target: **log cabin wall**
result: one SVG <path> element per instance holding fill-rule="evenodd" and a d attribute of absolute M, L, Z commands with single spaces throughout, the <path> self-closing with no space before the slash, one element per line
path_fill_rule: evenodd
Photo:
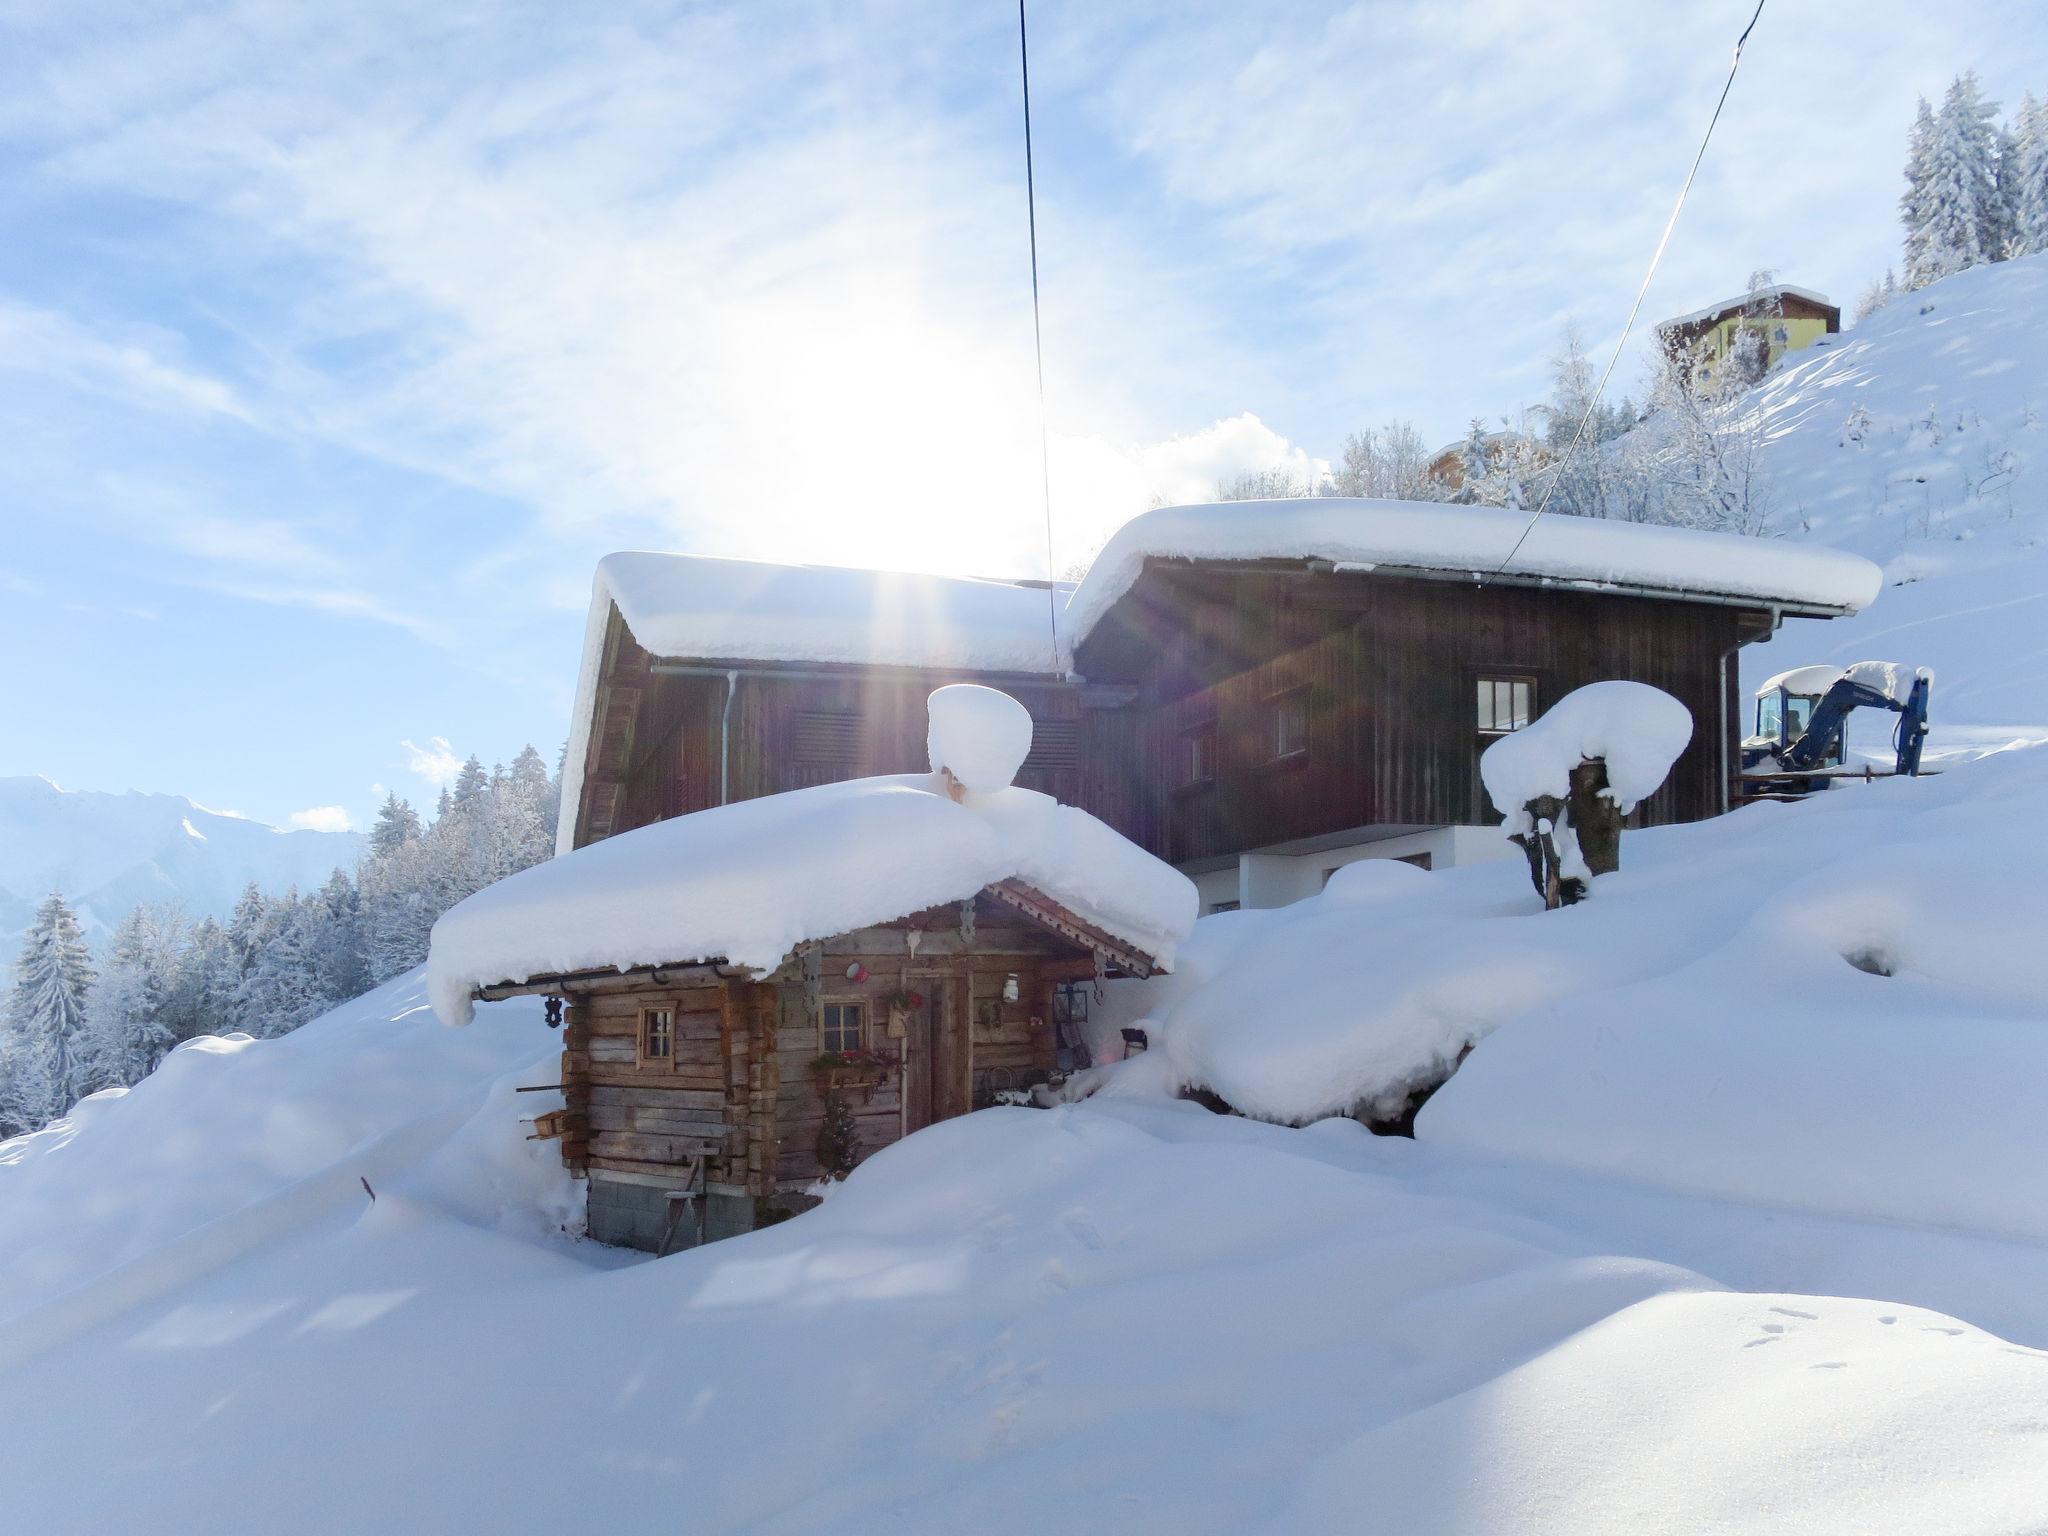
<path fill-rule="evenodd" d="M 824 1112 L 824 1088 L 814 1067 L 826 1048 L 821 1011 L 851 1005 L 861 1009 L 862 1048 L 901 1058 L 878 1084 L 857 1073 L 839 1089 L 854 1113 L 863 1158 L 923 1126 L 989 1102 L 995 1090 L 1044 1080 L 1055 1061 L 1054 992 L 1059 983 L 1093 979 L 1093 957 L 985 896 L 976 902 L 971 933 L 963 929 L 958 907 L 939 908 L 905 921 L 827 940 L 821 947 L 813 1005 L 797 961 L 776 974 L 775 1097 L 772 1122 L 774 1185 L 781 1191 L 801 1190 L 821 1176 L 816 1146 Z M 906 992 L 924 996 L 923 1009 L 891 1010 L 890 999 Z M 1019 999 L 1005 1004 L 1000 994 L 1008 975 L 1019 977 Z M 853 965 L 867 969 L 865 980 L 847 978 Z M 916 952 L 911 954 L 908 933 L 918 933 Z"/>

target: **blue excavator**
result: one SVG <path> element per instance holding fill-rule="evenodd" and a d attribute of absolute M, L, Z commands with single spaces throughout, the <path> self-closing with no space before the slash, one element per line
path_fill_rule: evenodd
<path fill-rule="evenodd" d="M 1742 744 L 1743 799 L 1795 800 L 1848 779 L 1919 775 L 1928 725 L 1928 710 L 1933 674 L 1924 668 L 1911 671 L 1893 662 L 1862 662 L 1848 668 L 1809 666 L 1782 673 L 1757 688 L 1755 730 Z M 1894 734 L 1895 762 L 1889 773 L 1869 765 L 1859 770 L 1847 767 L 1844 730 L 1849 715 L 1859 708 L 1880 708 L 1900 715 Z"/>

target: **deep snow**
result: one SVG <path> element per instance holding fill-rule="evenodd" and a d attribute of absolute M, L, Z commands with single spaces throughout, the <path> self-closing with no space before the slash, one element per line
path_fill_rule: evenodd
<path fill-rule="evenodd" d="M 1229 943 L 1296 930 L 1298 964 L 1375 983 L 1458 950 L 1536 983 L 1501 991 L 1495 1029 L 1422 1115 L 1422 1140 L 1376 1139 L 1348 1120 L 1289 1130 L 1131 1091 L 1053 1110 L 992 1110 L 922 1132 L 872 1158 L 820 1210 L 751 1236 L 651 1263 L 579 1241 L 552 1144 L 522 1139 L 559 1045 L 528 1004 L 487 1005 L 466 1031 L 432 1024 L 413 975 L 284 1038 L 189 1047 L 138 1088 L 0 1153 L 1 1488 L 21 1529 L 173 1532 L 681 1528 L 693 1531 L 1539 1531 L 2030 1530 L 2048 1513 L 2048 1264 L 2038 1170 L 2043 962 L 1989 924 L 2035 922 L 2048 754 L 2025 752 L 1925 781 L 1836 790 L 1818 802 L 1630 836 L 1618 885 L 1565 912 L 1540 913 L 1517 870 L 1350 866 L 1316 904 L 1319 945 L 1284 911 L 1203 919 L 1169 988 L 1215 993 Z M 1156 1075 L 1165 1047 L 1112 1076 Z"/>

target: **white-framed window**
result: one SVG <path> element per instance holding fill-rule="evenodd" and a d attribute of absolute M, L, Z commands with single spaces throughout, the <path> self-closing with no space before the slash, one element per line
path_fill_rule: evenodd
<path fill-rule="evenodd" d="M 1298 688 L 1275 695 L 1267 701 L 1269 755 L 1276 759 L 1289 757 L 1307 752 L 1308 746 L 1307 701 L 1306 690 Z"/>
<path fill-rule="evenodd" d="M 1480 675 L 1476 682 L 1476 727 L 1484 735 L 1502 735 L 1521 729 L 1532 723 L 1534 704 L 1534 679 L 1525 675 L 1503 674 Z"/>
<path fill-rule="evenodd" d="M 639 1032 L 639 1058 L 642 1063 L 657 1063 L 666 1064 L 672 1061 L 674 1050 L 673 1025 L 673 1010 L 665 1006 L 643 1008 L 640 1015 Z"/>
<path fill-rule="evenodd" d="M 865 1044 L 865 1004 L 857 1001 L 829 1001 L 820 1005 L 820 1043 L 824 1053 L 842 1053 L 863 1049 Z"/>

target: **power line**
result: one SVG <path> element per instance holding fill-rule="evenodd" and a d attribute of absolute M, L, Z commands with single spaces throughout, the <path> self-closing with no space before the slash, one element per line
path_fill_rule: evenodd
<path fill-rule="evenodd" d="M 1027 204 L 1039 431 L 1041 451 L 1042 492 L 1047 554 L 1048 617 L 1053 661 L 1057 665 L 1058 655 L 1056 573 L 1049 479 L 1049 456 L 1045 400 L 1039 270 L 1036 237 L 1035 201 L 1025 0 L 1018 0 L 1018 13 L 1024 138 L 1027 178 Z"/>
<path fill-rule="evenodd" d="M 1504 572 L 1541 518 L 1570 467 L 1628 339 L 1700 167 L 1739 68 L 1744 46 L 1761 16 L 1766 0 L 1758 0 L 1754 13 L 1735 43 L 1729 71 L 1695 156 L 1659 240 L 1612 355 L 1593 392 L 1567 450 L 1538 507 L 1493 575 Z"/>

